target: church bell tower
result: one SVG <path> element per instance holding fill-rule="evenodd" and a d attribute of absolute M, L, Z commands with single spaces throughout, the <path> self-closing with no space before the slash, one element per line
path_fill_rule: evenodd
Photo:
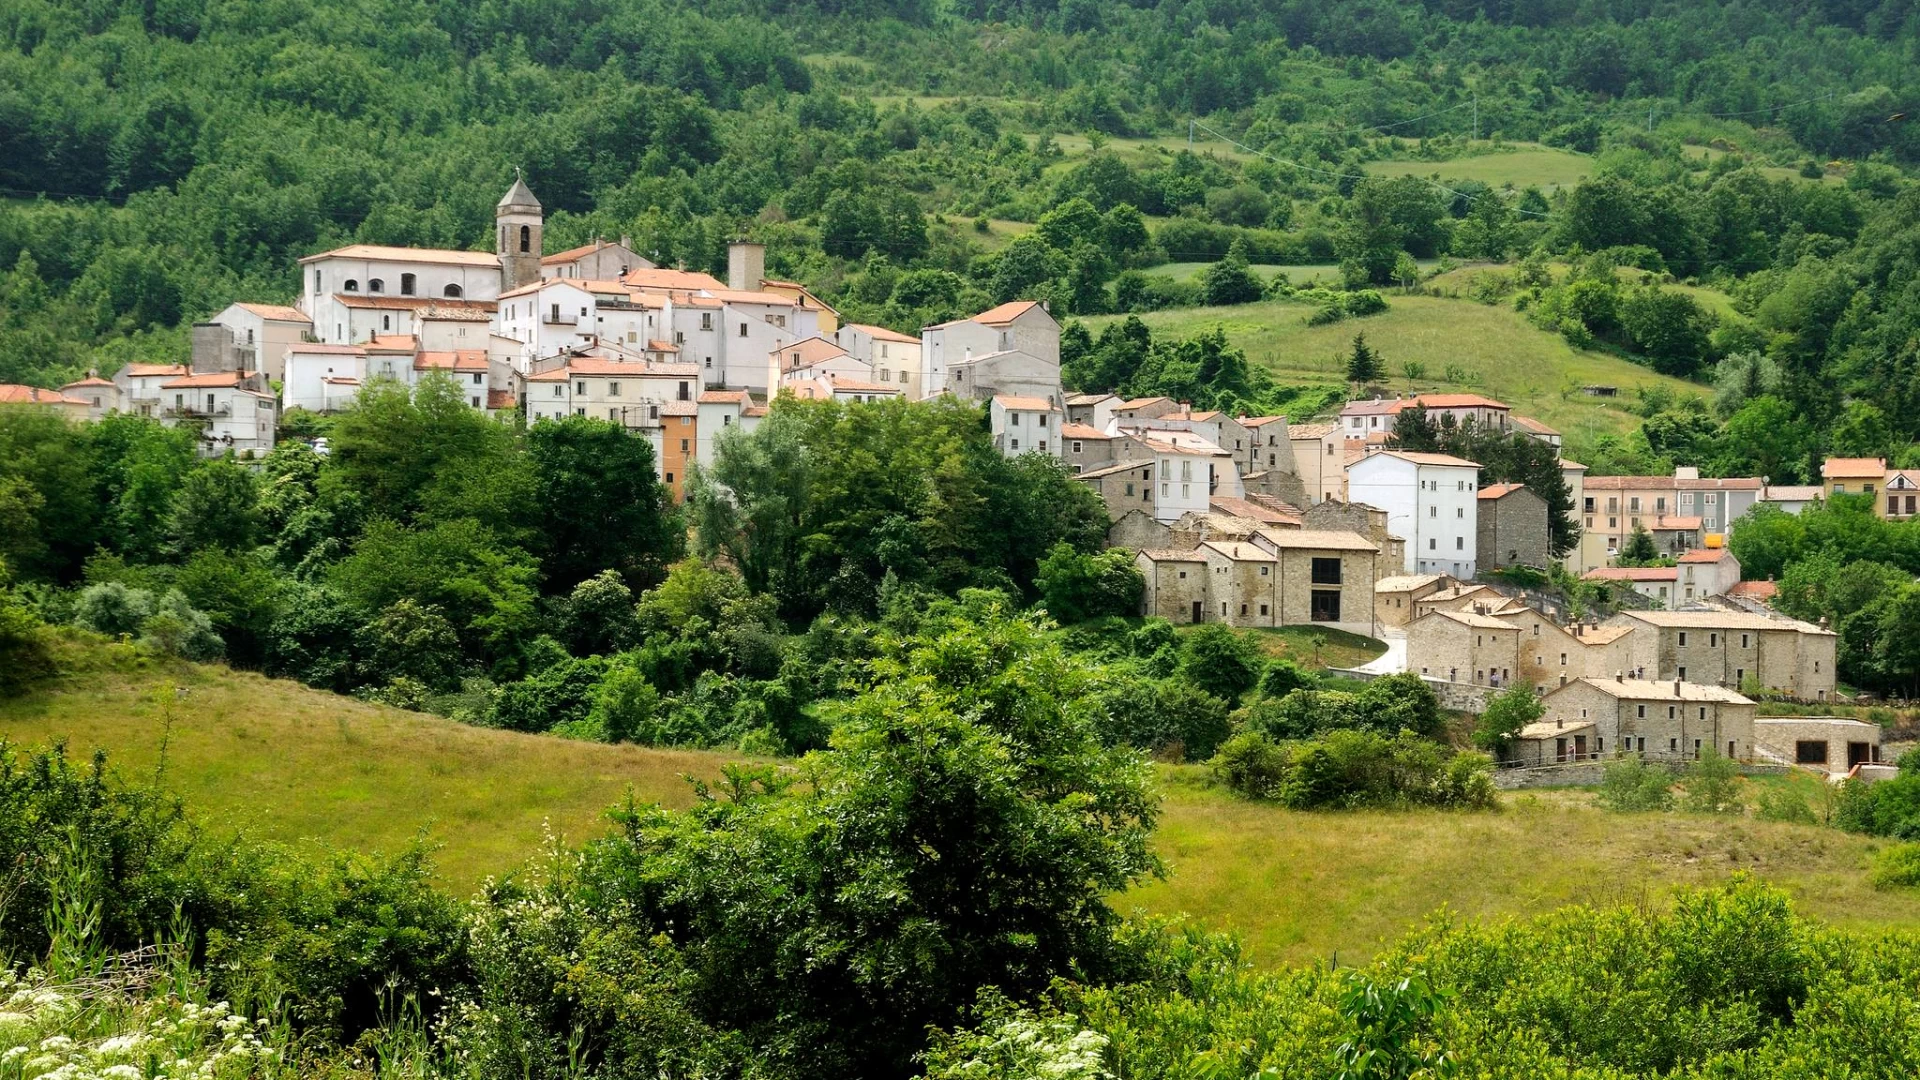
<path fill-rule="evenodd" d="M 501 266 L 501 292 L 505 292 L 541 280 L 543 213 L 542 206 L 516 170 L 516 180 L 496 206 L 497 248 Z"/>

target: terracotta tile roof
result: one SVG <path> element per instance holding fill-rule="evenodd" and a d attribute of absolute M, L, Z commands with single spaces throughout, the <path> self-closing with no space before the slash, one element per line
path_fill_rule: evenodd
<path fill-rule="evenodd" d="M 1546 435 L 1560 435 L 1560 432 L 1537 420 L 1523 415 L 1516 414 L 1510 418 L 1515 426 L 1531 433 Z"/>
<path fill-rule="evenodd" d="M 118 373 L 133 378 L 160 377 L 176 377 L 190 374 L 190 368 L 183 364 L 167 364 L 129 363 Z"/>
<path fill-rule="evenodd" d="M 1329 550 L 1338 550 L 1378 552 L 1377 546 L 1355 533 L 1335 530 L 1319 530 L 1262 528 L 1259 534 L 1275 546 L 1288 549 Z"/>
<path fill-rule="evenodd" d="M 92 407 L 89 400 L 67 396 L 56 390 L 40 388 L 19 384 L 0 384 L 0 404 L 40 404 L 85 406 Z"/>
<path fill-rule="evenodd" d="M 1004 409 L 1025 411 L 1057 413 L 1061 411 L 1060 407 L 1040 398 L 1009 395 L 995 395 L 993 401 Z"/>
<path fill-rule="evenodd" d="M 487 321 L 498 308 L 494 301 L 469 300 L 454 298 L 431 298 L 335 293 L 334 299 L 347 307 L 380 310 L 404 310 L 417 312 L 421 318 L 469 321 Z"/>
<path fill-rule="evenodd" d="M 183 389 L 239 387 L 241 383 L 251 377 L 252 373 L 236 371 L 224 371 L 188 375 L 163 384 L 162 389 Z"/>
<path fill-rule="evenodd" d="M 869 324 L 845 323 L 845 328 L 858 331 L 878 340 L 916 345 L 920 345 L 920 338 L 910 335 L 894 331 L 884 327 Z"/>
<path fill-rule="evenodd" d="M 1061 426 L 1060 433 L 1063 438 L 1086 440 L 1110 440 L 1115 437 L 1099 429 L 1089 425 L 1074 423 L 1068 423 Z"/>
<path fill-rule="evenodd" d="M 84 379 L 68 383 L 59 388 L 63 391 L 77 387 L 111 387 L 115 385 L 109 380 L 94 375 Z"/>
<path fill-rule="evenodd" d="M 1067 405 L 1092 405 L 1109 399 L 1119 401 L 1118 396 L 1108 393 L 1075 393 L 1067 396 L 1065 400 Z"/>
<path fill-rule="evenodd" d="M 1633 700 L 1648 699 L 1652 700 L 1752 704 L 1751 700 L 1732 690 L 1721 687 L 1685 682 L 1584 677 L 1566 685 L 1583 684 L 1600 690 L 1612 697 Z M 1546 696 L 1550 697 L 1566 688 L 1557 688 Z"/>
<path fill-rule="evenodd" d="M 358 386 L 363 384 L 361 379 L 349 377 L 331 376 L 327 376 L 322 378 L 323 383 L 331 385 L 343 385 Z"/>
<path fill-rule="evenodd" d="M 595 290 L 588 287 L 590 283 L 578 279 L 560 278 L 545 278 L 499 293 L 499 299 L 505 300 L 539 293 L 550 288 L 566 287 L 579 292 L 594 292 Z M 615 291 L 610 289 L 603 291 Z"/>
<path fill-rule="evenodd" d="M 1345 403 L 1341 411 L 1341 416 L 1393 415 L 1398 413 L 1405 403 L 1402 399 L 1367 399 Z"/>
<path fill-rule="evenodd" d="M 1476 495 L 1479 500 L 1497 500 L 1525 488 L 1525 484 L 1508 482 L 1489 485 L 1481 488 Z"/>
<path fill-rule="evenodd" d="M 1469 468 L 1478 469 L 1478 464 L 1452 455 L 1396 450 L 1385 450 L 1366 456 L 1371 457 L 1395 457 L 1420 465 Z"/>
<path fill-rule="evenodd" d="M 665 353 L 676 353 L 680 352 L 680 347 L 672 342 L 664 339 L 650 339 L 646 342 L 645 351 Z"/>
<path fill-rule="evenodd" d="M 1159 402 L 1170 402 L 1170 399 L 1162 396 L 1126 399 L 1115 406 L 1116 411 L 1132 411 Z"/>
<path fill-rule="evenodd" d="M 1419 395 L 1407 400 L 1409 405 L 1416 404 L 1425 408 L 1484 408 L 1500 410 L 1508 410 L 1509 406 L 1497 401 L 1477 394 L 1455 393 L 1432 393 Z"/>
<path fill-rule="evenodd" d="M 747 407 L 743 412 L 743 417 L 750 418 L 759 418 L 767 416 L 771 410 L 767 405 L 755 405 Z"/>
<path fill-rule="evenodd" d="M 304 313 L 295 308 L 288 306 L 240 302 L 235 305 L 259 317 L 275 321 L 297 322 L 311 324 L 311 319 Z"/>
<path fill-rule="evenodd" d="M 726 283 L 707 274 L 667 268 L 636 268 L 623 275 L 622 280 L 627 285 L 638 288 L 674 290 L 726 290 Z"/>
<path fill-rule="evenodd" d="M 1679 557 L 1676 562 L 1683 564 L 1705 564 L 1716 563 L 1731 558 L 1731 552 L 1724 548 L 1703 548 L 1689 551 Z"/>
<path fill-rule="evenodd" d="M 696 400 L 698 404 L 737 404 L 750 405 L 752 401 L 750 393 L 744 390 L 729 391 L 723 390 L 708 390 L 701 393 Z"/>
<path fill-rule="evenodd" d="M 851 355 L 834 341 L 815 335 L 788 344 L 772 351 L 771 357 L 776 359 L 782 371 L 797 370 Z"/>
<path fill-rule="evenodd" d="M 1760 490 L 1763 485 L 1759 477 L 1730 477 L 1728 478 L 1681 478 L 1676 483 L 1677 489 L 1690 491 L 1709 490 Z"/>
<path fill-rule="evenodd" d="M 413 353 L 418 349 L 417 337 L 410 335 L 375 335 L 362 346 L 369 352 L 394 353 L 398 352 Z"/>
<path fill-rule="evenodd" d="M 1770 579 L 1764 581 L 1740 581 L 1728 590 L 1728 595 L 1770 603 L 1778 596 L 1778 584 Z"/>
<path fill-rule="evenodd" d="M 1299 440 L 1320 439 L 1339 430 L 1339 425 L 1332 423 L 1308 423 L 1306 424 L 1289 424 L 1287 429 L 1289 440 Z"/>
<path fill-rule="evenodd" d="M 1822 476 L 1829 479 L 1836 478 L 1878 478 L 1885 474 L 1886 463 L 1884 458 L 1828 458 L 1823 463 L 1821 469 Z"/>
<path fill-rule="evenodd" d="M 1561 465 L 1562 471 L 1588 471 L 1588 466 L 1569 459 L 1561 458 Z"/>
<path fill-rule="evenodd" d="M 677 416 L 688 417 L 697 416 L 698 403 L 694 401 L 676 401 L 663 402 L 660 407 L 661 416 Z"/>
<path fill-rule="evenodd" d="M 636 361 L 613 360 L 595 357 L 577 357 L 570 360 L 566 366 L 528 376 L 527 382 L 563 382 L 572 376 L 648 378 L 677 378 L 698 374 L 697 364 L 653 364 Z"/>
<path fill-rule="evenodd" d="M 1242 426 L 1248 428 L 1258 428 L 1276 422 L 1285 423 L 1287 418 L 1283 416 L 1261 416 L 1257 417 L 1242 417 L 1237 422 Z"/>
<path fill-rule="evenodd" d="M 991 326 L 999 326 L 1008 324 L 1029 311 L 1039 307 L 1037 301 L 1014 301 L 1001 304 L 974 315 L 969 321 Z"/>
<path fill-rule="evenodd" d="M 892 384 L 887 384 L 843 378 L 829 373 L 827 379 L 836 392 L 879 393 L 897 395 L 902 392 L 901 388 Z"/>
<path fill-rule="evenodd" d="M 1703 518 L 1696 516 L 1683 516 L 1657 515 L 1648 527 L 1650 531 L 1696 531 L 1702 528 Z"/>
<path fill-rule="evenodd" d="M 490 369 L 485 350 L 456 350 L 452 351 L 423 351 L 416 354 L 413 365 L 415 370 L 440 370 L 485 373 Z"/>
<path fill-rule="evenodd" d="M 1583 579 L 1591 580 L 1628 581 L 1632 582 L 1647 581 L 1677 581 L 1678 571 L 1676 567 L 1603 567 L 1591 570 L 1584 574 Z"/>
<path fill-rule="evenodd" d="M 365 355 L 366 350 L 358 345 L 311 343 L 299 343 L 290 347 L 290 352 L 305 355 Z"/>
<path fill-rule="evenodd" d="M 603 240 L 596 240 L 588 244 L 541 258 L 541 265 L 556 265 L 570 262 L 604 249 L 622 247 L 621 245 Z"/>
<path fill-rule="evenodd" d="M 359 244 L 355 244 L 308 256 L 298 260 L 302 264 L 328 258 L 356 259 L 374 261 L 420 262 L 449 264 L 490 268 L 499 268 L 499 258 L 495 253 Z"/>

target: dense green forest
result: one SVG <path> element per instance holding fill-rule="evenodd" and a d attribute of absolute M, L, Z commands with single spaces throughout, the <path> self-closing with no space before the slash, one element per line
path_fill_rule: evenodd
<path fill-rule="evenodd" d="M 551 212 L 550 247 L 623 234 L 659 260 L 715 270 L 731 235 L 767 240 L 771 271 L 809 281 L 855 316 L 905 328 L 1016 295 L 1048 297 L 1075 314 L 1249 298 L 1244 277 L 1203 289 L 1151 272 L 1158 263 L 1245 256 L 1255 263 L 1341 263 L 1348 285 L 1400 281 L 1403 257 L 1501 261 L 1578 255 L 1727 289 L 1734 310 L 1712 313 L 1677 292 L 1608 298 L 1534 272 L 1484 292 L 1571 336 L 1704 381 L 1737 356 L 1748 396 L 1772 397 L 1821 433 L 1858 397 L 1882 410 L 1891 450 L 1920 431 L 1912 314 L 1914 215 L 1904 171 L 1920 154 L 1908 120 L 1918 31 L 1905 4 L 1390 4 L 1386 3 L 853 5 L 730 1 L 693 6 L 621 0 L 84 3 L 6 0 L 0 22 L 0 381 L 56 382 L 91 367 L 184 352 L 182 324 L 238 298 L 289 300 L 296 256 L 347 241 L 484 246 L 496 195 L 519 166 Z M 1566 191 L 1449 178 L 1449 161 L 1500 151 L 1526 139 L 1591 155 L 1590 179 Z M 1387 157 L 1429 160 L 1437 180 L 1369 178 L 1362 167 Z M 1183 151 L 1191 131 L 1237 139 L 1245 151 Z M 1788 468 L 1803 473 L 1815 437 Z"/>

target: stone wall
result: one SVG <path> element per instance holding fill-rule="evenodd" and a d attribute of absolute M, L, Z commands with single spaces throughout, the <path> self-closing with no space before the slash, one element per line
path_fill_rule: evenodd
<path fill-rule="evenodd" d="M 1517 790 L 1535 788 L 1597 786 L 1603 778 L 1606 761 L 1591 761 L 1575 763 L 1498 769 L 1492 778 L 1496 787 L 1503 790 Z M 1740 774 L 1750 776 L 1768 776 L 1785 775 L 1793 771 L 1791 767 L 1776 765 L 1749 765 L 1740 766 Z M 1668 765 L 1677 776 L 1680 769 Z"/>
<path fill-rule="evenodd" d="M 1160 550 L 1176 546 L 1171 543 L 1172 530 L 1169 526 L 1154 519 L 1150 513 L 1136 509 L 1127 512 L 1110 526 L 1107 536 L 1107 546 L 1135 550 Z"/>
<path fill-rule="evenodd" d="M 1477 714 L 1484 712 L 1488 704 L 1503 689 L 1476 684 L 1453 682 L 1424 676 L 1424 680 L 1435 693 L 1441 707 L 1446 709 Z"/>

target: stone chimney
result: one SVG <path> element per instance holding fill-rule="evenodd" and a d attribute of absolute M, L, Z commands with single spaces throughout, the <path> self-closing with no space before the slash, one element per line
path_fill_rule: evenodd
<path fill-rule="evenodd" d="M 1682 684 L 1680 680 L 1677 677 L 1674 682 L 1674 693 L 1676 697 L 1680 697 Z"/>
<path fill-rule="evenodd" d="M 1624 681 L 1624 672 L 1617 670 L 1616 673 L 1616 681 L 1623 683 Z"/>
<path fill-rule="evenodd" d="M 741 291 L 758 291 L 765 276 L 765 248 L 763 244 L 746 241 L 735 241 L 729 244 L 728 283 L 730 289 Z"/>

